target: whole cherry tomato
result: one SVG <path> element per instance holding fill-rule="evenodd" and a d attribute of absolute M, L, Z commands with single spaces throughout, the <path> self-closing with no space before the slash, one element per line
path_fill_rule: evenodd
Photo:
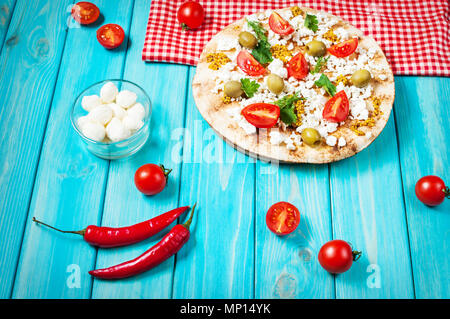
<path fill-rule="evenodd" d="M 324 269 L 331 273 L 336 274 L 342 273 L 347 271 L 351 267 L 353 262 L 359 259 L 362 253 L 358 251 L 352 251 L 352 247 L 346 242 L 342 240 L 333 240 L 328 242 L 322 246 L 319 252 L 318 257 L 319 262 Z"/>
<path fill-rule="evenodd" d="M 168 176 L 172 170 L 165 169 L 163 165 L 149 164 L 145 164 L 138 169 L 135 174 L 134 178 L 135 184 L 138 190 L 146 195 L 154 195 L 160 192 L 165 188 Z"/>
<path fill-rule="evenodd" d="M 202 5 L 197 2 L 191 1 L 187 1 L 180 6 L 177 12 L 177 18 L 181 25 L 183 30 L 190 29 L 194 29 L 199 27 L 203 23 L 205 15 L 204 9 L 203 9 Z"/>
<path fill-rule="evenodd" d="M 278 202 L 271 206 L 268 211 L 266 217 L 266 223 L 269 229 L 274 233 L 278 235 L 286 235 L 293 232 L 299 224 L 300 220 L 300 213 L 298 209 L 293 205 L 287 202 Z"/>
<path fill-rule="evenodd" d="M 446 197 L 450 199 L 450 189 L 446 186 L 444 182 L 440 177 L 432 175 L 428 175 L 430 176 L 425 176 L 419 179 L 415 187 L 415 191 L 416 195 L 420 201 L 429 206 L 436 206 L 442 203 Z"/>

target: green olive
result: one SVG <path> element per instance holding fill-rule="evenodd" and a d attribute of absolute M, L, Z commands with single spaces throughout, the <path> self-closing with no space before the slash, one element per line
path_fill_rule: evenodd
<path fill-rule="evenodd" d="M 257 40 L 255 36 L 251 33 L 246 31 L 244 31 L 239 34 L 239 43 L 243 46 L 250 49 L 254 48 L 257 44 Z"/>
<path fill-rule="evenodd" d="M 316 129 L 310 128 L 305 128 L 301 133 L 301 135 L 303 142 L 311 146 L 316 146 L 320 144 L 321 138 L 321 137 L 319 133 Z"/>
<path fill-rule="evenodd" d="M 323 42 L 315 40 L 313 40 L 306 44 L 306 49 L 308 54 L 312 56 L 318 57 L 319 56 L 323 56 L 326 54 L 327 50 L 326 46 Z"/>
<path fill-rule="evenodd" d="M 371 79 L 371 75 L 370 72 L 364 69 L 360 69 L 360 70 L 355 71 L 352 76 L 351 79 L 352 84 L 357 87 L 363 87 L 367 86 Z"/>
<path fill-rule="evenodd" d="M 236 98 L 242 95 L 243 93 L 242 86 L 241 88 L 241 83 L 237 81 L 230 81 L 224 84 L 224 91 L 227 96 L 231 97 Z"/>
<path fill-rule="evenodd" d="M 269 89 L 272 93 L 279 94 L 283 91 L 285 85 L 283 79 L 279 76 L 275 74 L 269 74 L 267 77 L 267 85 Z"/>

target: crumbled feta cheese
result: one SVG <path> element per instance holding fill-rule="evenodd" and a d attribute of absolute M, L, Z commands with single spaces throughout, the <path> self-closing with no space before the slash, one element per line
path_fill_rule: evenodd
<path fill-rule="evenodd" d="M 380 74 L 378 75 L 379 79 L 383 81 L 387 79 L 387 75 L 385 74 Z"/>
<path fill-rule="evenodd" d="M 110 103 L 114 101 L 118 93 L 118 88 L 112 82 L 108 82 L 104 84 L 100 91 L 100 96 L 101 100 L 105 103 Z"/>
<path fill-rule="evenodd" d="M 239 50 L 240 50 L 240 47 L 239 42 L 237 37 L 233 36 L 222 36 L 220 40 L 217 45 L 217 50 L 222 51 L 226 51 L 234 49 Z"/>
<path fill-rule="evenodd" d="M 270 139 L 270 143 L 273 145 L 277 145 L 281 144 L 284 140 L 284 138 L 282 134 L 278 131 L 276 130 L 272 130 L 269 134 Z"/>
<path fill-rule="evenodd" d="M 337 142 L 337 138 L 335 136 L 331 135 L 330 135 L 326 137 L 326 144 L 330 146 L 335 146 Z"/>
<path fill-rule="evenodd" d="M 346 145 L 346 141 L 344 137 L 340 137 L 338 141 L 338 146 L 341 147 L 345 146 Z"/>
<path fill-rule="evenodd" d="M 82 108 L 89 112 L 90 111 L 96 107 L 101 105 L 103 103 L 98 95 L 91 95 L 89 96 L 85 96 L 83 97 L 81 102 Z"/>
<path fill-rule="evenodd" d="M 243 118 L 239 121 L 238 125 L 245 131 L 247 135 L 255 134 L 256 132 L 256 127 L 251 124 L 246 120 L 242 117 Z"/>
<path fill-rule="evenodd" d="M 283 60 L 282 62 L 281 60 L 275 58 L 268 66 L 267 68 L 270 72 L 279 76 L 282 78 L 287 78 L 288 74 L 287 70 L 284 66 Z"/>

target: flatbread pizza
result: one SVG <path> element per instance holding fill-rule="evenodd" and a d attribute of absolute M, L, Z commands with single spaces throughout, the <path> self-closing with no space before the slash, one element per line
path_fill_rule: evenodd
<path fill-rule="evenodd" d="M 269 10 L 246 17 L 224 28 L 207 43 L 200 57 L 193 83 L 193 94 L 198 110 L 215 131 L 229 143 L 248 154 L 267 160 L 295 163 L 327 163 L 343 159 L 358 153 L 370 144 L 380 133 L 386 124 L 392 108 L 395 93 L 393 73 L 383 52 L 375 40 L 336 16 L 308 8 L 292 7 L 278 10 Z"/>

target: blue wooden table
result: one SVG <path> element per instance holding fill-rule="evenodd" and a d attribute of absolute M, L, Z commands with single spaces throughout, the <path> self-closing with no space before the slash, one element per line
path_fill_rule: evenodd
<path fill-rule="evenodd" d="M 141 56 L 150 4 L 144 0 L 95 0 L 107 23 L 119 23 L 129 37 L 119 50 L 104 50 L 96 40 L 97 26 L 79 27 L 70 20 L 71 0 L 1 0 L 0 5 L 0 135 L 0 297 L 5 298 L 450 298 L 450 200 L 435 208 L 427 208 L 414 195 L 414 184 L 422 175 L 435 174 L 450 183 L 449 157 L 450 125 L 450 78 L 396 76 L 396 97 L 393 112 L 385 129 L 372 145 L 352 158 L 328 165 L 276 165 L 254 160 L 234 150 L 214 134 L 195 107 L 191 90 L 195 67 L 141 62 Z M 116 161 L 102 160 L 88 153 L 71 127 L 69 112 L 74 98 L 90 84 L 109 78 L 124 78 L 143 86 L 153 101 L 152 131 L 149 143 L 133 157 Z M 173 208 L 199 202 L 190 240 L 178 254 L 149 272 L 130 279 L 111 282 L 92 279 L 87 273 L 91 269 L 115 264 L 139 255 L 162 237 L 156 237 L 133 246 L 114 249 L 97 249 L 87 244 L 78 236 L 57 233 L 32 223 L 32 216 L 66 229 L 81 229 L 90 224 L 123 226 L 147 219 Z M 326 273 L 317 262 L 317 253 L 323 243 L 337 238 L 347 240 L 364 255 L 347 273 L 337 276 Z M 288 237 L 276 237 L 265 225 L 265 213 L 270 205 L 283 199 L 299 207 L 302 215 L 299 228 Z M 162 163 L 173 169 L 167 188 L 155 197 L 145 197 L 135 189 L 133 179 L 134 171 L 143 163 Z"/>

